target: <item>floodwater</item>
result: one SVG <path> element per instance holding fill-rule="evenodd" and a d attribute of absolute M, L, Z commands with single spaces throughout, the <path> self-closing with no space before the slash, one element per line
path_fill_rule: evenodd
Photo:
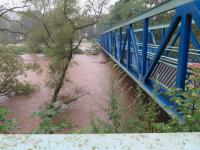
<path fill-rule="evenodd" d="M 33 112 L 37 112 L 39 107 L 50 99 L 51 95 L 51 93 L 45 85 L 45 81 L 47 76 L 47 69 L 49 60 L 40 55 L 36 55 L 26 54 L 21 56 L 26 63 L 32 63 L 36 62 L 40 64 L 43 71 L 40 75 L 34 72 L 29 72 L 27 73 L 27 77 L 28 78 L 22 79 L 30 82 L 33 84 L 38 86 L 38 90 L 34 93 L 27 96 L 17 96 L 9 98 L 2 98 L 0 101 L 0 105 L 3 105 L 7 107 L 11 112 L 11 117 L 15 118 L 17 122 L 18 127 L 15 132 L 18 133 L 26 133 L 30 132 L 33 128 L 37 127 L 39 123 L 39 120 L 35 119 L 32 118 L 32 116 Z"/>
<path fill-rule="evenodd" d="M 98 56 L 77 55 L 74 57 L 73 62 L 68 71 L 69 78 L 72 82 L 65 85 L 61 92 L 61 96 L 74 96 L 85 95 L 75 102 L 70 105 L 69 110 L 72 121 L 75 128 L 76 129 L 87 127 L 89 125 L 91 118 L 91 114 L 95 114 L 103 118 L 105 115 L 101 107 L 106 105 L 106 95 L 108 84 L 110 68 L 108 64 L 108 59 L 101 52 Z M 21 56 L 26 63 L 32 63 L 36 62 L 40 64 L 43 70 L 41 74 L 39 74 L 32 72 L 28 72 L 28 76 L 24 80 L 30 81 L 31 83 L 36 85 L 39 87 L 37 91 L 27 96 L 17 96 L 9 98 L 0 98 L 0 105 L 6 106 L 11 112 L 11 117 L 15 118 L 18 124 L 18 128 L 13 133 L 30 133 L 32 129 L 37 128 L 39 123 L 39 119 L 33 119 L 32 116 L 33 113 L 38 111 L 39 107 L 43 104 L 47 102 L 51 99 L 53 92 L 46 87 L 45 83 L 48 77 L 47 73 L 48 69 L 49 59 L 42 55 L 36 55 L 26 54 Z M 81 48 L 88 48 L 89 44 L 85 42 L 81 45 Z"/>

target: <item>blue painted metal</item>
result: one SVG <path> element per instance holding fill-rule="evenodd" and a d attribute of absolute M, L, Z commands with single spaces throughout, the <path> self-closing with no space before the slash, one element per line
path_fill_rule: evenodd
<path fill-rule="evenodd" d="M 120 57 L 120 63 L 122 63 L 122 61 L 124 53 L 125 50 L 128 37 L 128 31 L 126 31 L 126 33 L 125 38 L 123 42 L 123 46 Z"/>
<path fill-rule="evenodd" d="M 120 55 L 122 52 L 122 40 L 123 42 L 122 35 L 122 28 L 118 29 L 120 30 L 120 42 L 119 40 L 120 44 L 119 42 L 120 47 L 119 51 L 119 55 L 118 62 L 120 60 L 120 56 L 122 55 Z"/>
<path fill-rule="evenodd" d="M 129 27 L 128 31 L 127 29 L 128 35 L 128 44 L 127 57 L 127 65 L 129 71 L 131 68 L 131 37 L 130 32 L 132 31 L 130 31 L 132 28 L 132 23 Z"/>
<path fill-rule="evenodd" d="M 176 43 L 180 35 L 180 29 L 179 29 L 176 34 L 170 46 L 173 47 Z"/>
<path fill-rule="evenodd" d="M 190 36 L 191 36 L 191 40 L 193 44 L 196 49 L 200 49 L 200 45 L 196 37 L 195 38 L 195 33 L 194 35 L 193 31 L 191 31 Z"/>
<path fill-rule="evenodd" d="M 184 89 L 186 77 L 192 71 L 187 67 L 190 60 L 189 57 L 200 57 L 200 45 L 198 39 L 190 28 L 192 28 L 191 24 L 195 25 L 200 29 L 200 0 L 172 0 L 174 1 L 169 1 L 138 16 L 125 23 L 108 30 L 101 34 L 97 41 L 99 45 L 126 73 L 152 97 L 154 97 L 155 101 L 167 112 L 173 116 L 181 120 L 182 114 L 175 110 L 172 103 L 169 100 L 164 94 L 158 94 L 155 99 L 155 91 L 154 87 L 155 83 L 159 87 L 159 91 L 166 91 L 172 87 L 176 87 Z M 175 10 L 175 14 L 172 19 L 170 24 L 151 26 L 149 24 L 150 19 L 155 16 L 170 10 Z M 134 29 L 134 23 L 139 21 L 143 21 L 143 28 L 139 29 Z M 157 29 L 160 33 L 159 40 L 154 34 Z M 195 49 L 190 49 L 190 42 L 194 45 Z M 179 47 L 174 47 L 178 40 L 179 40 Z M 139 44 L 137 38 L 141 39 Z M 157 45 L 158 41 L 160 41 L 160 45 Z M 114 47 L 114 52 L 112 51 L 112 47 Z M 193 18 L 194 22 L 191 22 Z M 125 33 L 121 30 L 125 30 Z M 151 40 L 148 40 L 150 36 Z"/>
<path fill-rule="evenodd" d="M 173 19 L 171 24 L 169 28 L 167 33 L 161 43 L 160 47 L 159 47 L 153 60 L 150 67 L 149 68 L 146 74 L 145 75 L 145 79 L 147 80 L 150 76 L 159 60 L 160 59 L 162 54 L 167 46 L 167 45 L 169 42 L 177 27 L 181 19 L 181 17 L 179 16 L 175 16 Z"/>
<path fill-rule="evenodd" d="M 140 64 L 138 49 L 137 44 L 137 40 L 134 30 L 132 26 L 130 26 L 129 30 L 130 36 L 130 40 L 132 44 L 134 53 L 134 59 L 135 57 L 137 67 L 136 68 L 136 72 L 140 73 L 141 69 L 141 62 Z"/>
<path fill-rule="evenodd" d="M 150 33 L 153 44 L 157 45 L 157 44 L 154 32 L 155 31 L 151 30 Z"/>
<path fill-rule="evenodd" d="M 176 43 L 178 39 L 180 36 L 180 29 L 178 29 L 177 33 L 176 33 L 174 38 L 170 46 L 173 47 Z M 168 50 L 166 51 L 165 51 L 164 55 L 168 55 L 170 51 Z"/>
<path fill-rule="evenodd" d="M 165 35 L 166 30 L 165 32 L 165 30 L 167 29 L 163 28 L 162 29 L 162 39 Z"/>
<path fill-rule="evenodd" d="M 185 82 L 187 74 L 187 68 L 189 52 L 190 37 L 191 25 L 191 16 L 187 14 L 188 15 L 184 14 L 182 17 L 181 25 L 180 40 L 179 52 L 178 61 L 177 77 L 176 86 L 178 88 L 184 89 L 185 85 Z"/>
<path fill-rule="evenodd" d="M 147 58 L 148 44 L 148 33 L 149 19 L 148 18 L 144 20 L 144 24 L 143 35 L 143 44 L 144 42 L 143 46 L 142 59 L 142 76 L 141 74 L 142 78 L 142 79 L 144 82 L 143 78 L 146 73 L 147 63 Z"/>

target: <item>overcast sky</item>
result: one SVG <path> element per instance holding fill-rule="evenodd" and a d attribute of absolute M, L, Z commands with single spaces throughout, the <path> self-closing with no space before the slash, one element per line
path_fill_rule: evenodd
<path fill-rule="evenodd" d="M 4 4 L 8 4 L 12 6 L 14 5 L 15 6 L 19 6 L 23 0 L 0 0 L 0 5 Z M 116 2 L 117 1 L 119 0 L 109 0 L 109 5 L 108 3 L 107 9 L 108 11 L 109 6 L 110 6 Z M 79 0 L 81 6 L 85 6 L 84 5 L 87 0 Z"/>
<path fill-rule="evenodd" d="M 16 6 L 14 7 L 18 6 L 22 6 L 22 1 L 24 0 L 0 0 L 0 5 L 6 5 L 4 6 L 8 5 L 7 6 L 9 5 L 11 7 Z M 108 13 L 109 11 L 110 6 L 114 4 L 116 2 L 120 0 L 107 0 L 109 1 L 107 6 L 104 10 L 104 13 Z M 80 4 L 80 7 L 83 8 L 84 8 L 85 4 L 87 1 L 88 0 L 78 0 Z M 8 16 L 12 18 L 10 19 L 18 19 L 17 15 L 13 14 L 15 13 L 10 14 L 12 13 L 7 14 L 10 15 Z"/>

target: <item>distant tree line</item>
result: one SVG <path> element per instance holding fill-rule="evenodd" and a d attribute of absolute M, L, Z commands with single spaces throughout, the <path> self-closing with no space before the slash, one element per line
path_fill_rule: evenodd
<path fill-rule="evenodd" d="M 160 4 L 167 1 L 168 0 L 119 0 L 109 9 L 111 9 L 109 13 L 105 15 L 102 16 L 101 20 L 98 25 L 98 32 L 100 32 L 112 27 L 113 27 L 130 19 L 146 11 L 147 10 Z M 160 23 L 164 22 L 163 21 L 163 17 L 161 16 L 159 16 L 157 20 Z M 167 20 L 166 18 L 165 20 Z"/>

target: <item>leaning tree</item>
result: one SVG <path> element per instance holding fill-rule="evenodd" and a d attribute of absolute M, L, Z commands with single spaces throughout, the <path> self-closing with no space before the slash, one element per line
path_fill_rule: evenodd
<path fill-rule="evenodd" d="M 80 8 L 79 2 L 76 0 L 34 0 L 29 3 L 34 7 L 23 13 L 24 15 L 37 19 L 40 23 L 39 27 L 34 30 L 28 37 L 27 43 L 35 43 L 35 46 L 40 46 L 45 47 L 49 54 L 52 58 L 52 62 L 49 66 L 49 77 L 48 85 L 55 90 L 51 102 L 54 103 L 57 101 L 59 93 L 65 82 L 66 81 L 67 71 L 71 62 L 73 58 L 73 52 L 78 49 L 84 37 L 84 29 L 94 25 L 98 22 L 103 11 L 103 9 L 106 4 L 106 0 L 96 0 L 94 1 L 88 0 L 84 8 Z"/>

